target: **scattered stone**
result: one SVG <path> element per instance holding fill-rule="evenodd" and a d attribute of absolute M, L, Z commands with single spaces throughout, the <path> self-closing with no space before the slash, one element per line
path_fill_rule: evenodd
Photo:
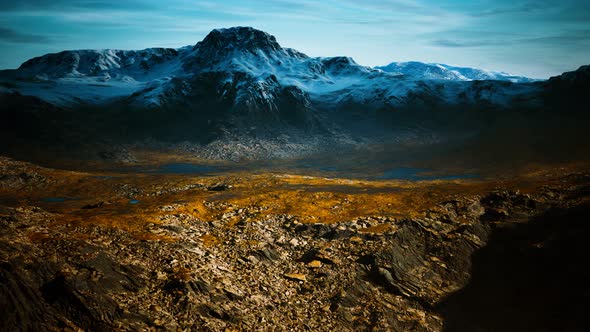
<path fill-rule="evenodd" d="M 208 187 L 207 188 L 208 191 L 225 191 L 231 189 L 232 186 L 230 185 L 225 184 L 221 183 L 218 183 Z"/>
<path fill-rule="evenodd" d="M 322 264 L 319 260 L 313 260 L 308 263 L 307 264 L 308 267 L 313 268 L 319 268 L 323 265 Z"/>
<path fill-rule="evenodd" d="M 284 274 L 284 276 L 288 279 L 296 281 L 306 281 L 306 276 L 303 274 L 296 273 L 292 273 L 290 274 Z"/>
<path fill-rule="evenodd" d="M 92 204 L 89 204 L 82 206 L 82 209 L 94 209 L 102 207 L 102 206 L 106 203 L 101 201 L 101 202 L 96 203 Z"/>

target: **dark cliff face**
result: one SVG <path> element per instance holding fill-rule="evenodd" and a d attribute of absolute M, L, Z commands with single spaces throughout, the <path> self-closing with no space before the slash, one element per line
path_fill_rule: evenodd
<path fill-rule="evenodd" d="M 561 75 L 554 77 L 550 78 L 549 82 L 557 82 L 555 81 L 567 82 L 571 84 L 576 84 L 580 85 L 585 84 L 590 84 L 590 65 L 585 65 L 576 70 L 577 71 L 566 72 Z"/>
<path fill-rule="evenodd" d="M 590 64 L 579 68 L 578 70 L 564 73 L 558 76 L 550 78 L 545 85 L 545 90 L 544 94 L 546 98 L 546 103 L 554 108 L 558 108 L 563 112 L 580 111 L 586 114 L 588 94 L 590 90 Z"/>

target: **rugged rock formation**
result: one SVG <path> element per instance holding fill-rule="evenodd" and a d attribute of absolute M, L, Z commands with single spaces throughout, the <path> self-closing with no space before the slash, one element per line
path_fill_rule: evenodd
<path fill-rule="evenodd" d="M 584 283 L 588 276 L 583 267 L 583 245 L 588 211 L 588 174 L 572 171 L 558 171 L 504 185 L 517 188 L 522 182 L 529 193 L 490 188 L 499 184 L 462 184 L 461 192 L 448 193 L 449 184 L 406 184 L 387 195 L 404 195 L 404 210 L 416 203 L 422 191 L 438 197 L 418 204 L 419 208 L 392 218 L 388 207 L 367 206 L 357 218 L 340 220 L 321 208 L 304 217 L 305 201 L 299 200 L 300 215 L 273 212 L 277 205 L 284 204 L 278 176 L 262 182 L 235 178 L 203 179 L 201 184 L 179 185 L 159 177 L 156 186 L 145 176 L 135 183 L 132 177 L 94 179 L 78 173 L 70 181 L 59 172 L 7 160 L 1 161 L 9 167 L 2 171 L 0 197 L 35 197 L 35 193 L 71 183 L 77 185 L 77 192 L 90 190 L 101 203 L 89 205 L 73 201 L 64 207 L 45 203 L 43 208 L 12 202 L 0 208 L 0 307 L 5 314 L 0 322 L 2 330 L 84 329 L 89 331 L 122 330 L 318 330 L 468 331 L 479 330 L 583 330 L 587 322 L 582 299 L 588 288 Z M 299 189 L 298 194 L 320 206 L 332 202 L 337 195 L 347 195 L 329 211 L 352 209 L 367 191 L 332 187 L 309 178 L 308 189 Z M 253 204 L 235 197 L 250 198 L 250 186 L 277 199 Z M 48 180 L 12 181 L 13 173 L 36 172 Z M 117 197 L 132 197 L 140 201 L 132 208 L 121 208 Z M 369 188 L 369 203 L 382 198 L 384 187 Z M 339 221 L 333 223 L 311 222 L 327 216 Z M 109 184 L 101 194 L 97 180 Z"/>

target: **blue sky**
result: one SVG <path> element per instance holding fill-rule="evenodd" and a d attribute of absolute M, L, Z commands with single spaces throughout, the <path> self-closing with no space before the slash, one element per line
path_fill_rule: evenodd
<path fill-rule="evenodd" d="M 435 62 L 505 71 L 515 74 L 538 78 L 545 78 L 590 63 L 590 0 L 548 0 L 526 1 L 516 0 L 476 1 L 348 0 L 276 0 L 272 1 L 224 0 L 209 1 L 187 0 L 22 0 L 18 1 L 2 0 L 0 4 L 0 68 L 15 68 L 29 58 L 47 53 L 70 49 L 105 48 L 138 49 L 156 46 L 167 47 L 178 47 L 197 43 L 213 28 L 237 26 L 252 26 L 274 35 L 282 46 L 294 48 L 312 56 L 328 56 L 345 55 L 353 57 L 358 63 L 371 66 L 384 65 L 393 61 L 415 61 Z"/>

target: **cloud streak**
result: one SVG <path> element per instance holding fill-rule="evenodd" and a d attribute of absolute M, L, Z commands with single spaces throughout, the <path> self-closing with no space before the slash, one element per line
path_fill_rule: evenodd
<path fill-rule="evenodd" d="M 564 31 L 559 33 L 535 36 L 531 37 L 524 37 L 518 34 L 499 36 L 495 39 L 484 38 L 491 33 L 479 33 L 478 37 L 474 31 L 463 38 L 447 39 L 435 39 L 430 42 L 431 45 L 440 47 L 455 48 L 486 47 L 491 47 L 528 44 L 543 46 L 558 46 L 569 47 L 570 44 L 576 44 L 581 45 L 590 43 L 590 29 L 576 30 Z"/>
<path fill-rule="evenodd" d="M 35 44 L 46 44 L 54 42 L 51 37 L 43 35 L 23 33 L 7 28 L 0 27 L 0 41 L 12 43 Z"/>
<path fill-rule="evenodd" d="M 0 3 L 0 12 L 36 11 L 66 11 L 78 9 L 98 10 L 109 9 L 113 10 L 120 9 L 118 10 L 125 9 L 137 11 L 153 9 L 158 9 L 159 7 L 150 1 L 128 0 L 123 1 L 107 0 L 23 0 L 5 0 Z"/>
<path fill-rule="evenodd" d="M 432 45 L 437 46 L 451 48 L 479 47 L 497 46 L 503 44 L 503 42 L 497 41 L 487 41 L 483 40 L 477 41 L 463 41 L 448 39 L 438 39 L 431 42 Z"/>

